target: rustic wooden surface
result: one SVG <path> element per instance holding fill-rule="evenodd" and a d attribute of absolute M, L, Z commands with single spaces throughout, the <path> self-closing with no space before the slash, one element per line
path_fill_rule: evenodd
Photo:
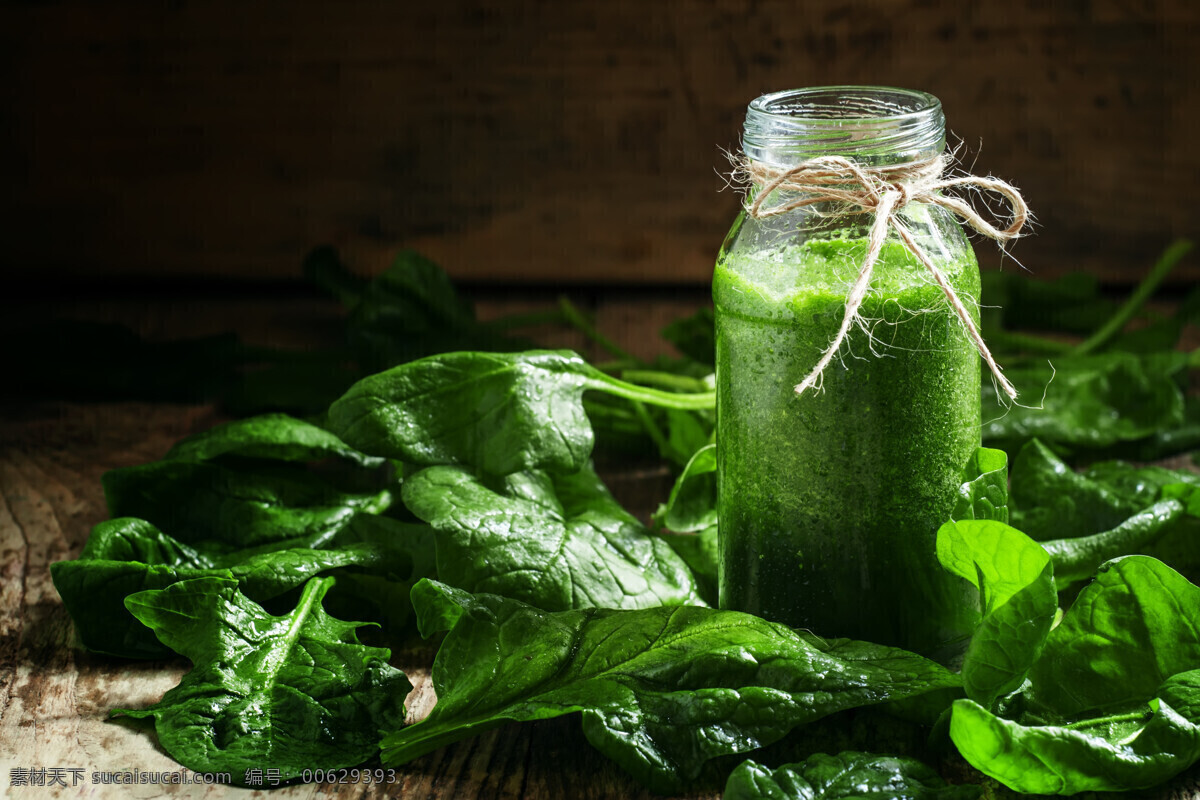
<path fill-rule="evenodd" d="M 71 621 L 51 583 L 48 564 L 77 555 L 93 525 L 107 517 L 99 478 L 106 470 L 159 459 L 176 440 L 212 425 L 220 419 L 212 406 L 130 403 L 0 405 L 0 598 L 0 796 L 134 798 L 181 797 L 226 800 L 248 797 L 393 797 L 456 800 L 648 800 L 652 796 L 591 747 L 581 734 L 577 717 L 505 727 L 429 754 L 397 770 L 391 785 L 295 785 L 270 791 L 214 786 L 93 786 L 91 773 L 137 771 L 178 772 L 180 768 L 158 745 L 150 723 L 106 718 L 111 707 L 146 707 L 159 699 L 187 669 L 187 661 L 134 662 L 87 653 L 75 641 Z M 189 301 L 141 300 L 58 304 L 57 314 L 124 323 L 155 339 L 236 329 L 250 344 L 324 345 L 338 310 L 329 302 L 301 298 L 283 302 L 258 299 Z M 665 350 L 657 328 L 703 303 L 703 294 L 676 293 L 661 295 L 619 294 L 595 298 L 590 304 L 604 330 L 614 334 L 624 346 L 647 359 Z M 605 477 L 624 505 L 645 514 L 671 485 L 665 470 L 618 470 Z M 416 686 L 407 703 L 412 719 L 423 718 L 435 701 L 429 682 L 432 648 L 420 646 L 398 650 L 395 662 Z M 1129 800 L 1197 800 L 1200 796 L 1200 771 L 1194 769 L 1165 788 L 1125 797 Z M 12 770 L 61 769 L 67 787 L 11 787 Z M 481 303 L 481 317 L 519 310 L 542 301 L 494 297 Z M 0 304 L 9 318 L 51 313 L 45 304 Z M 584 347 L 575 333 L 544 331 L 553 345 Z M 719 790 L 688 795 L 689 800 L 716 800 Z M 72 787 L 72 768 L 80 770 L 81 784 Z"/>
<path fill-rule="evenodd" d="M 1200 125 L 1200 6 L 1190 0 L 968 3 L 957 0 L 681 0 L 664 4 L 617 0 L 559 3 L 458 1 L 433 3 L 189 0 L 163 3 L 60 1 L 0 3 L 0 167 L 5 244 L 0 266 L 30 282 L 50 282 L 62 276 L 222 275 L 240 279 L 291 277 L 304 250 L 318 241 L 341 243 L 361 270 L 379 270 L 398 246 L 417 246 L 459 277 L 535 281 L 705 282 L 738 200 L 722 188 L 720 147 L 736 146 L 747 102 L 764 91 L 825 84 L 868 83 L 924 88 L 940 96 L 976 170 L 1010 179 L 1023 189 L 1038 218 L 1037 235 L 1017 245 L 1015 254 L 1039 275 L 1086 268 L 1111 280 L 1131 280 L 1173 236 L 1198 234 L 1192 191 L 1200 160 L 1193 133 Z"/>

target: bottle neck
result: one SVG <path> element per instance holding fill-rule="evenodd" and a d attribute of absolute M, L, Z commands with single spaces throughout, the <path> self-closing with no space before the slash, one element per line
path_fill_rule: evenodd
<path fill-rule="evenodd" d="M 838 86 L 792 90 L 763 95 L 748 105 L 743 137 L 743 153 L 751 160 L 778 167 L 791 167 L 813 158 L 824 156 L 843 156 L 869 167 L 888 166 L 929 160 L 943 152 L 945 144 L 945 121 L 940 101 L 929 93 L 884 87 Z"/>

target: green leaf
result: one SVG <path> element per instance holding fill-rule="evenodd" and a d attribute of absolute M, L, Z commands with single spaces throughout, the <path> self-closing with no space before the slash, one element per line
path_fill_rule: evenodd
<path fill-rule="evenodd" d="M 1100 462 L 1078 474 L 1037 439 L 1025 445 L 1015 460 L 1012 473 L 1013 524 L 1038 540 L 1081 537 L 1111 530 L 1159 500 L 1163 486 L 1184 481 L 1200 483 L 1200 476 L 1157 466 L 1137 466 L 1119 461 Z"/>
<path fill-rule="evenodd" d="M 1200 506 L 1185 515 L 1171 502 L 1178 499 L 1186 513 L 1189 495 L 1200 487 L 1200 475 L 1153 465 L 1139 466 L 1120 461 L 1099 462 L 1077 473 L 1036 439 L 1025 446 L 1014 462 L 1012 483 L 1013 523 L 1052 550 L 1060 589 L 1077 580 L 1088 577 L 1103 560 L 1137 552 L 1155 556 L 1186 572 L 1200 571 Z"/>
<path fill-rule="evenodd" d="M 360 623 L 344 622 L 326 615 L 320 602 L 334 581 L 326 577 L 307 583 L 295 610 L 281 618 L 270 615 L 239 592 L 235 580 L 203 578 L 133 595 L 126 601 L 130 611 L 166 644 L 193 662 L 193 669 L 156 704 L 143 710 L 115 709 L 112 714 L 154 719 L 161 746 L 176 760 L 195 772 L 227 772 L 239 783 L 249 768 L 276 767 L 284 780 L 299 778 L 305 769 L 350 767 L 369 759 L 377 752 L 378 731 L 400 725 L 404 715 L 403 700 L 412 687 L 402 673 L 388 665 L 389 650 L 361 645 L 354 634 Z"/>
<path fill-rule="evenodd" d="M 847 640 L 825 642 L 743 613 L 693 607 L 652 608 L 629 611 L 590 609 L 551 613 L 493 595 L 475 596 L 427 580 L 414 587 L 413 598 L 424 635 L 452 625 L 435 661 L 432 678 L 439 702 L 426 720 L 388 734 L 383 740 L 383 762 L 394 765 L 509 721 L 528 721 L 581 712 L 587 740 L 656 792 L 674 792 L 695 778 L 711 758 L 744 752 L 777 740 L 791 729 L 840 710 L 918 695 L 958 683 L 955 677 L 935 663 L 902 650 Z"/>
<path fill-rule="evenodd" d="M 667 542 L 690 569 L 695 579 L 698 592 L 703 601 L 713 606 L 717 606 L 719 602 L 718 584 L 719 576 L 719 549 L 718 526 L 714 525 L 697 532 L 659 532 L 655 535 Z"/>
<path fill-rule="evenodd" d="M 440 580 L 471 592 L 488 592 L 521 600 L 548 610 L 596 607 L 637 608 L 667 604 L 701 603 L 692 574 L 666 541 L 652 535 L 614 500 L 590 466 L 570 474 L 519 472 L 486 483 L 461 467 L 430 467 L 409 477 L 402 487 L 406 506 L 438 531 L 437 555 Z"/>
<path fill-rule="evenodd" d="M 149 630 L 130 615 L 123 602 L 134 593 L 200 577 L 237 579 L 241 591 L 256 602 L 265 602 L 297 587 L 315 575 L 336 571 L 343 576 L 335 592 L 335 600 L 349 594 L 357 598 L 356 614 L 372 608 L 375 616 L 399 628 L 409 614 L 408 590 L 415 581 L 433 574 L 431 531 L 426 527 L 362 514 L 329 540 L 314 545 L 315 537 L 286 540 L 259 547 L 231 551 L 213 546 L 194 548 L 174 539 L 142 519 L 120 518 L 97 524 L 78 559 L 51 564 L 51 575 L 83 645 L 92 651 L 132 658 L 162 658 L 170 653 Z M 371 585 L 371 592 L 353 593 L 363 581 Z"/>
<path fill-rule="evenodd" d="M 464 464 L 494 475 L 504 475 L 532 468 L 572 473 L 584 465 L 593 447 L 593 432 L 581 402 L 584 389 L 599 390 L 625 399 L 676 409 L 711 409 L 715 401 L 712 392 L 684 394 L 633 385 L 602 373 L 570 351 L 529 351 L 516 354 L 453 352 L 412 362 L 361 380 L 329 409 L 331 429 L 350 445 L 368 453 L 423 466 Z"/>
<path fill-rule="evenodd" d="M 652 518 L 655 525 L 676 532 L 695 532 L 707 529 L 717 524 L 716 494 L 716 444 L 710 444 L 695 452 L 676 481 L 665 504 L 660 506 Z"/>
<path fill-rule="evenodd" d="M 1063 451 L 1087 453 L 1093 457 L 1119 445 L 1127 446 L 1180 426 L 1184 421 L 1184 397 L 1176 378 L 1187 365 L 1187 353 L 1162 352 L 1141 356 L 1129 353 L 1115 352 L 1089 356 L 1052 358 L 1053 366 L 1045 362 L 1028 366 L 1010 365 L 1005 373 L 1031 405 L 1002 408 L 990 388 L 983 391 L 983 439 L 986 444 L 1013 452 L 1034 437 Z"/>
<path fill-rule="evenodd" d="M 1200 589 L 1160 561 L 1144 556 L 1129 556 L 1108 562 L 1082 591 L 1047 640 L 1043 654 L 1030 671 L 1032 705 L 1068 719 L 1095 710 L 1147 702 L 1168 677 L 1200 666 Z"/>
<path fill-rule="evenodd" d="M 1053 560 L 1057 585 L 1061 588 L 1073 582 L 1088 578 L 1105 562 L 1117 557 L 1144 551 L 1146 546 L 1158 540 L 1183 515 L 1183 505 L 1175 500 L 1166 500 L 1132 516 L 1111 530 L 1089 536 L 1045 541 L 1041 543 Z"/>
<path fill-rule="evenodd" d="M 206 461 L 225 456 L 292 461 L 315 461 L 332 457 L 342 458 L 365 467 L 377 467 L 383 464 L 383 459 L 368 456 L 348 446 L 329 431 L 285 414 L 267 414 L 220 425 L 177 442 L 164 458 L 169 460 Z"/>
<path fill-rule="evenodd" d="M 990 707 L 1000 698 L 1018 688 L 1042 647 L 1058 610 L 1053 568 L 1049 555 L 1035 542 L 1017 530 L 1001 522 L 970 520 L 947 523 L 937 533 L 937 558 L 947 570 L 971 582 L 980 592 L 982 617 L 968 645 L 962 668 L 963 683 L 968 697 Z"/>
<path fill-rule="evenodd" d="M 497 476 L 537 467 L 568 472 L 580 468 L 591 453 L 594 435 L 581 405 L 588 367 L 579 356 L 569 352 L 533 351 L 516 356 L 480 353 L 450 353 L 413 362 L 361 380 L 330 408 L 330 427 L 341 438 L 362 451 L 419 465 L 470 464 Z"/>
<path fill-rule="evenodd" d="M 1169 779 L 1200 759 L 1200 727 L 1197 665 L 1200 661 L 1200 589 L 1160 562 L 1146 556 L 1131 556 L 1108 562 L 1082 591 L 1051 635 L 1029 674 L 1029 683 L 1015 707 L 1025 709 L 1024 717 L 1005 720 L 966 700 L 954 703 L 950 735 L 962 755 L 976 768 L 1020 792 L 1071 794 L 1089 790 L 1120 790 L 1145 788 Z"/>
<path fill-rule="evenodd" d="M 378 513 L 391 505 L 391 491 L 340 492 L 300 464 L 227 465 L 218 463 L 169 460 L 109 471 L 102 478 L 110 514 L 114 517 L 135 517 L 147 520 L 180 541 L 192 545 L 212 539 L 236 548 L 313 535 L 330 537 L 361 512 Z"/>
<path fill-rule="evenodd" d="M 999 717 L 970 700 L 958 700 L 954 703 L 949 732 L 961 755 L 977 769 L 1016 791 L 1031 794 L 1075 794 L 1086 791 L 1120 791 L 1149 788 L 1175 776 L 1200 758 L 1200 727 L 1160 701 L 1157 708 L 1096 718 L 1073 725 L 1025 725 Z"/>
<path fill-rule="evenodd" d="M 969 520 L 992 520 L 1004 523 L 1009 522 L 1008 495 L 1008 458 L 1004 451 L 981 447 L 977 449 L 964 469 L 963 478 L 951 517 L 954 521 Z"/>
<path fill-rule="evenodd" d="M 745 761 L 733 771 L 726 784 L 722 800 L 840 800 L 844 798 L 878 798 L 882 800 L 971 800 L 981 794 L 982 788 L 974 785 L 949 786 L 933 769 L 911 758 L 848 751 L 835 755 L 817 753 L 799 763 L 787 764 L 772 770 L 751 760 Z"/>
<path fill-rule="evenodd" d="M 698 451 L 707 446 L 713 441 L 714 420 L 702 418 L 705 412 L 701 412 L 673 409 L 667 409 L 669 457 L 680 466 L 685 466 Z"/>

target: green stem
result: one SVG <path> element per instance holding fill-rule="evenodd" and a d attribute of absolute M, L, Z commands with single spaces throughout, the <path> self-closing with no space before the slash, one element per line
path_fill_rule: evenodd
<path fill-rule="evenodd" d="M 599 331 L 578 308 L 574 306 L 566 296 L 559 296 L 559 308 L 566 321 L 616 358 L 631 361 L 640 366 L 644 366 L 645 362 L 625 350 Z"/>
<path fill-rule="evenodd" d="M 715 406 L 715 392 L 687 393 L 669 392 L 631 384 L 603 373 L 598 370 L 592 370 L 590 375 L 586 378 L 587 388 L 599 390 L 631 401 L 642 402 L 661 407 L 685 410 L 712 410 Z"/>
<path fill-rule="evenodd" d="M 708 391 L 708 387 L 703 380 L 682 375 L 652 370 L 623 370 L 621 376 L 622 380 L 641 385 L 646 385 L 684 392 L 703 392 Z"/>
<path fill-rule="evenodd" d="M 1099 329 L 1075 348 L 1074 355 L 1083 355 L 1093 352 L 1105 344 L 1122 330 L 1126 324 L 1150 297 L 1160 284 L 1180 261 L 1192 248 L 1192 241 L 1185 239 L 1178 239 L 1170 244 L 1149 273 L 1138 286 L 1125 304 Z"/>
<path fill-rule="evenodd" d="M 662 457 L 669 457 L 671 453 L 671 447 L 667 438 L 661 429 L 647 411 L 643 403 L 632 400 L 631 404 L 643 428 L 657 447 Z"/>

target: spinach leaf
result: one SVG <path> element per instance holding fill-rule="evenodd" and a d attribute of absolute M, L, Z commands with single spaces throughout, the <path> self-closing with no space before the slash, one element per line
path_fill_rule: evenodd
<path fill-rule="evenodd" d="M 999 717 L 971 700 L 958 700 L 954 703 L 950 726 L 951 737 L 965 759 L 977 769 L 1019 793 L 1072 795 L 1084 791 L 1117 791 L 1148 788 L 1175 776 L 1200 758 L 1200 726 L 1176 712 L 1161 699 L 1139 710 L 1100 716 L 1066 725 L 1025 725 Z"/>
<path fill-rule="evenodd" d="M 983 391 L 984 443 L 1013 453 L 1035 436 L 1061 452 L 1097 455 L 1118 445 L 1127 446 L 1150 439 L 1157 434 L 1180 426 L 1184 421 L 1184 397 L 1176 378 L 1187 365 L 1188 354 L 1167 352 L 1139 356 L 1131 353 L 1113 352 L 1096 355 L 1058 358 L 1030 366 L 1012 365 L 1005 372 L 1026 398 L 1045 397 L 1040 407 L 1013 406 L 1004 409 L 990 390 Z"/>
<path fill-rule="evenodd" d="M 718 526 L 715 524 L 696 532 L 659 532 L 654 535 L 667 542 L 685 563 L 694 577 L 700 598 L 706 603 L 715 607 L 719 602 L 718 584 L 719 578 L 718 568 L 719 551 Z"/>
<path fill-rule="evenodd" d="M 933 769 L 912 758 L 848 751 L 835 755 L 817 753 L 799 763 L 787 764 L 772 770 L 751 760 L 745 761 L 733 771 L 726 784 L 722 800 L 840 800 L 844 798 L 879 798 L 883 800 L 971 800 L 981 795 L 982 787 L 971 785 L 949 786 Z"/>
<path fill-rule="evenodd" d="M 206 461 L 226 456 L 289 461 L 315 461 L 335 457 L 369 468 L 381 466 L 385 459 L 368 456 L 348 446 L 329 431 L 315 425 L 284 414 L 266 414 L 220 425 L 177 442 L 165 456 L 165 460 Z"/>
<path fill-rule="evenodd" d="M 1140 491 L 1132 498 L 1106 481 L 1092 479 L 1083 474 L 1077 473 L 1036 438 L 1024 446 L 1014 461 L 1011 486 L 1013 505 L 1013 524 L 1037 540 L 1084 536 L 1111 529 L 1138 511 L 1153 503 L 1157 492 L 1151 492 L 1148 497 Z"/>
<path fill-rule="evenodd" d="M 235 580 L 202 578 L 131 596 L 126 602 L 131 613 L 152 629 L 162 642 L 193 661 L 193 669 L 155 705 L 140 710 L 116 709 L 112 714 L 154 719 L 161 746 L 181 764 L 196 772 L 228 772 L 239 783 L 249 768 L 278 767 L 284 780 L 299 778 L 304 769 L 350 767 L 367 760 L 377 752 L 378 731 L 401 724 L 404 714 L 403 700 L 412 687 L 402 673 L 388 665 L 389 650 L 360 645 L 354 632 L 361 624 L 336 620 L 325 613 L 320 603 L 334 580 L 320 577 L 306 584 L 294 611 L 277 618 L 240 594 Z"/>
<path fill-rule="evenodd" d="M 391 491 L 343 492 L 335 489 L 301 464 L 265 463 L 230 465 L 213 462 L 169 460 L 108 471 L 102 479 L 110 514 L 114 517 L 136 517 L 148 521 L 188 545 L 213 540 L 238 548 L 312 535 L 329 537 L 360 513 L 378 513 L 391 505 Z"/>
<path fill-rule="evenodd" d="M 402 486 L 405 505 L 439 532 L 437 544 L 439 579 L 467 591 L 492 593 L 518 599 L 552 611 L 587 607 L 637 608 L 667 604 L 701 603 L 692 574 L 666 541 L 652 535 L 616 502 L 590 466 L 568 475 L 529 470 L 486 482 L 460 467 L 430 467 L 409 477 Z"/>
<path fill-rule="evenodd" d="M 665 504 L 660 506 L 653 516 L 653 521 L 656 526 L 677 532 L 695 532 L 704 530 L 717 525 L 716 494 L 716 444 L 709 444 L 695 452 L 676 481 Z"/>
<path fill-rule="evenodd" d="M 342 302 L 349 313 L 346 322 L 347 344 L 364 372 L 373 372 L 439 352 L 458 350 L 515 351 L 532 347 L 532 342 L 502 334 L 496 326 L 478 322 L 472 304 L 460 295 L 449 276 L 440 266 L 410 249 L 400 252 L 384 272 L 369 280 L 358 277 L 344 267 L 334 247 L 319 247 L 309 253 L 304 262 L 304 270 L 307 277 Z"/>
<path fill-rule="evenodd" d="M 1105 562 L 1117 557 L 1145 551 L 1146 546 L 1158 540 L 1183 515 L 1183 505 L 1175 500 L 1165 500 L 1135 514 L 1111 530 L 1089 536 L 1043 541 L 1042 546 L 1053 560 L 1056 577 L 1060 588 L 1074 582 L 1088 578 Z"/>
<path fill-rule="evenodd" d="M 1200 661 L 1200 589 L 1159 561 L 1145 556 L 1130 556 L 1108 562 L 1082 591 L 1059 625 L 1049 635 L 1041 654 L 1029 672 L 1029 685 L 1021 694 L 1025 713 L 1019 719 L 1002 719 L 970 700 L 955 701 L 950 727 L 951 737 L 962 755 L 976 768 L 1018 791 L 1069 794 L 1081 791 L 1144 788 L 1168 779 L 1200 759 L 1200 724 L 1196 666 Z"/>
<path fill-rule="evenodd" d="M 1077 473 L 1036 439 L 1025 446 L 1014 463 L 1012 489 L 1014 504 L 1014 524 L 1043 542 L 1055 560 L 1060 589 L 1091 574 L 1106 559 L 1136 552 L 1153 555 L 1190 575 L 1200 569 L 1200 505 L 1188 512 L 1187 496 L 1200 486 L 1200 475 L 1153 465 L 1139 466 L 1120 461 L 1099 462 Z"/>
<path fill-rule="evenodd" d="M 946 569 L 972 583 L 980 592 L 982 618 L 972 636 L 962 666 L 963 683 L 968 697 L 988 707 L 1020 686 L 1045 641 L 1058 609 L 1053 567 L 1049 555 L 1031 539 L 1004 523 L 986 520 L 968 520 L 944 524 L 938 531 L 936 542 L 937 558 Z"/>
<path fill-rule="evenodd" d="M 977 449 L 964 469 L 963 478 L 951 517 L 952 520 L 992 520 L 1004 523 L 1009 522 L 1008 495 L 1008 458 L 1004 451 L 981 447 Z"/>
<path fill-rule="evenodd" d="M 1167 678 L 1200 666 L 1200 589 L 1160 561 L 1144 556 L 1129 556 L 1108 562 L 1082 591 L 1047 640 L 1045 650 L 1030 672 L 1032 705 L 1067 719 L 1095 710 L 1147 702 Z"/>
<path fill-rule="evenodd" d="M 1022 448 L 1014 463 L 1012 478 L 1012 497 L 1014 505 L 1014 524 L 1038 540 L 1086 536 L 1115 528 L 1127 519 L 1163 498 L 1162 490 L 1168 485 L 1182 483 L 1200 486 L 1200 474 L 1153 465 L 1139 466 L 1120 461 L 1097 462 L 1081 472 L 1074 471 L 1037 439 Z"/>
<path fill-rule="evenodd" d="M 174 539 L 144 520 L 122 517 L 97 524 L 79 558 L 50 565 L 53 582 L 71 616 L 81 641 L 89 650 L 130 658 L 161 658 L 171 653 L 149 630 L 130 615 L 124 604 L 126 597 L 139 591 L 161 588 L 191 578 L 214 577 L 238 580 L 241 591 L 252 600 L 263 603 L 294 589 L 316 575 L 336 570 L 342 577 L 332 598 L 347 606 L 351 598 L 358 600 L 356 614 L 368 609 L 394 627 L 402 626 L 409 612 L 408 589 L 415 581 L 433 574 L 431 534 L 427 527 L 362 514 L 326 542 L 310 536 L 237 551 L 213 546 L 195 548 Z M 363 581 L 371 585 L 371 591 L 355 592 Z"/>
<path fill-rule="evenodd" d="M 703 412 L 690 411 L 675 409 L 666 409 L 666 415 L 668 426 L 668 457 L 681 467 L 685 466 L 696 453 L 714 441 L 715 420 L 702 418 Z"/>
<path fill-rule="evenodd" d="M 931 661 L 898 649 L 844 640 L 824 642 L 747 614 L 696 607 L 661 607 L 628 611 L 589 609 L 552 613 L 494 595 L 473 595 L 425 580 L 412 590 L 420 627 L 425 635 L 450 628 L 434 663 L 432 680 L 439 701 L 427 719 L 386 735 L 381 756 L 386 764 L 399 764 L 437 748 L 507 722 L 543 719 L 580 712 L 587 740 L 654 791 L 671 793 L 697 777 L 709 759 L 747 751 L 777 740 L 794 727 L 844 709 L 917 695 L 956 684 L 956 677 Z"/>
<path fill-rule="evenodd" d="M 679 394 L 629 384 L 604 374 L 570 351 L 530 351 L 516 354 L 457 352 L 418 360 L 361 380 L 329 409 L 332 432 L 360 451 L 423 466 L 464 463 L 498 476 L 528 469 L 547 469 L 569 473 L 582 467 L 592 450 L 593 433 L 581 402 L 584 389 L 595 389 L 631 400 L 680 409 L 712 408 L 713 393 Z"/>

